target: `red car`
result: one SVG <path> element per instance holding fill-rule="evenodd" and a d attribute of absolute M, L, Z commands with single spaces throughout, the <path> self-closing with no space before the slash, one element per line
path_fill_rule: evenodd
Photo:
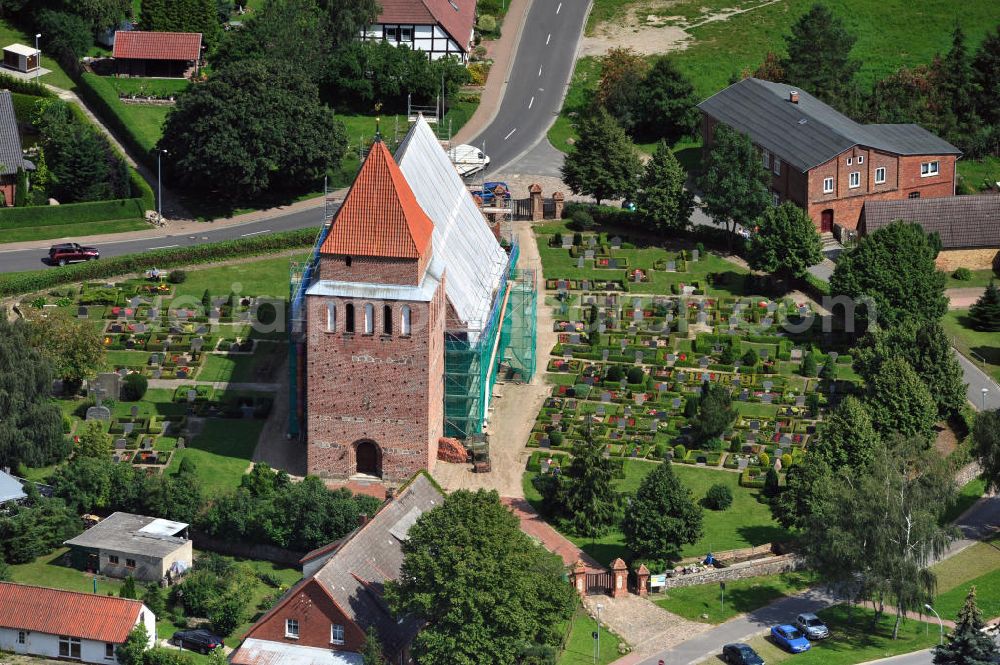
<path fill-rule="evenodd" d="M 66 243 L 55 245 L 50 248 L 48 257 L 50 265 L 54 265 L 63 266 L 72 262 L 95 260 L 99 258 L 99 252 L 97 248 L 82 246 L 76 243 Z"/>

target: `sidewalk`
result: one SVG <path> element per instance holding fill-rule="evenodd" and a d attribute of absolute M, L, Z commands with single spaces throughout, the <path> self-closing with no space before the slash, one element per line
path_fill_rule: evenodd
<path fill-rule="evenodd" d="M 949 301 L 949 309 L 958 309 L 971 307 L 984 293 L 986 287 L 960 287 L 956 288 L 945 289 L 945 295 Z"/>
<path fill-rule="evenodd" d="M 521 530 L 531 537 L 540 541 L 546 549 L 559 555 L 567 566 L 571 566 L 578 560 L 583 561 L 589 572 L 606 572 L 606 568 L 580 549 L 546 522 L 542 518 L 526 500 L 521 498 L 502 498 L 501 501 L 511 509 L 521 522 Z"/>
<path fill-rule="evenodd" d="M 514 58 L 518 48 L 525 19 L 532 0 L 511 0 L 503 23 L 501 37 L 497 40 L 486 43 L 487 55 L 493 62 L 477 108 L 470 119 L 466 123 L 452 138 L 452 144 L 466 143 L 480 133 L 495 117 L 509 81 Z"/>

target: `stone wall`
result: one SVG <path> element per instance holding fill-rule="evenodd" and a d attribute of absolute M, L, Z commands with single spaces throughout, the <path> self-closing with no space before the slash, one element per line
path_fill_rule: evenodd
<path fill-rule="evenodd" d="M 773 575 L 798 569 L 804 565 L 801 558 L 793 554 L 787 554 L 735 564 L 729 567 L 709 569 L 703 572 L 667 578 L 664 589 L 678 588 L 723 581 L 730 581 L 765 575 Z"/>
<path fill-rule="evenodd" d="M 955 475 L 955 482 L 961 487 L 978 477 L 982 472 L 981 466 L 976 462 L 972 462 L 958 470 Z"/>

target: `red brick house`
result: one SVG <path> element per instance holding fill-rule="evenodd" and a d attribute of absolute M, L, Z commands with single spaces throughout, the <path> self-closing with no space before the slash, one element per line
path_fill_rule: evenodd
<path fill-rule="evenodd" d="M 775 205 L 788 199 L 806 210 L 821 232 L 858 228 L 866 201 L 946 197 L 954 195 L 956 162 L 962 153 L 956 147 L 915 124 L 882 124 L 860 125 L 812 96 L 786 84 L 748 78 L 730 86 L 698 105 L 702 113 L 702 132 L 704 151 L 711 148 L 715 125 L 722 123 L 749 136 L 760 152 L 763 164 L 772 174 L 770 186 Z"/>
<path fill-rule="evenodd" d="M 252 626 L 230 660 L 233 665 L 269 665 L 273 663 L 289 663 L 293 665 L 362 665 L 361 653 L 367 629 L 375 628 L 386 656 L 394 665 L 410 663 L 409 648 L 422 623 L 411 617 L 393 617 L 383 597 L 385 582 L 398 578 L 403 559 L 402 546 L 410 528 L 424 512 L 442 504 L 445 497 L 425 473 L 419 473 L 370 519 L 342 541 L 321 567 L 309 573 Z"/>
<path fill-rule="evenodd" d="M 117 74 L 121 76 L 160 77 L 182 78 L 197 70 L 201 58 L 202 40 L 202 33 L 187 33 L 136 31 L 116 31 L 114 40 L 113 53 Z"/>

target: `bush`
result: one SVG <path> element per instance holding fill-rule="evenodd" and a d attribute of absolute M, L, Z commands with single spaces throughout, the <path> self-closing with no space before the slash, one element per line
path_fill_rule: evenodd
<path fill-rule="evenodd" d="M 585 210 L 581 209 L 577 209 L 573 214 L 569 226 L 574 229 L 580 231 L 584 231 L 593 228 L 595 224 L 593 216 Z"/>
<path fill-rule="evenodd" d="M 793 461 L 791 454 L 787 453 L 783 453 L 780 457 L 783 469 L 786 469 L 791 466 Z"/>
<path fill-rule="evenodd" d="M 146 377 L 141 374 L 133 373 L 126 376 L 121 387 L 121 397 L 122 401 L 134 402 L 142 399 L 146 392 L 148 387 L 148 381 Z"/>
<path fill-rule="evenodd" d="M 722 352 L 720 356 L 720 362 L 725 365 L 731 365 L 736 361 L 735 352 L 732 345 L 726 345 Z"/>
<path fill-rule="evenodd" d="M 496 30 L 497 26 L 496 18 L 489 14 L 481 14 L 477 21 L 477 26 L 481 33 L 492 33 Z"/>
<path fill-rule="evenodd" d="M 769 467 L 771 463 L 770 457 L 767 453 L 762 451 L 758 456 L 759 462 L 762 467 Z"/>
<path fill-rule="evenodd" d="M 712 451 L 721 451 L 723 447 L 723 442 L 720 438 L 712 438 L 706 441 L 704 444 L 705 449 Z"/>
<path fill-rule="evenodd" d="M 583 235 L 579 232 L 575 232 L 573 236 L 573 246 L 582 246 L 583 242 Z"/>
<path fill-rule="evenodd" d="M 175 284 L 180 284 L 186 282 L 186 273 L 184 270 L 177 269 L 170 271 L 168 277 L 168 282 Z"/>
<path fill-rule="evenodd" d="M 627 373 L 627 377 L 628 383 L 633 384 L 638 384 L 642 383 L 645 377 L 645 371 L 640 367 L 636 366 L 630 368 Z"/>
<path fill-rule="evenodd" d="M 563 242 L 562 233 L 558 232 L 554 234 L 552 241 L 552 245 L 556 247 L 561 247 Z"/>
<path fill-rule="evenodd" d="M 801 372 L 803 376 L 810 377 L 816 377 L 818 374 L 818 366 L 814 353 L 807 353 L 803 359 L 801 366 Z"/>
<path fill-rule="evenodd" d="M 0 208 L 0 230 L 8 230 L 46 226 L 72 225 L 100 221 L 111 221 L 143 218 L 144 212 L 141 198 L 130 198 L 65 204 L 57 206 L 28 206 L 20 208 Z M 67 228 L 66 235 L 72 235 L 72 230 Z"/>
<path fill-rule="evenodd" d="M 556 447 L 562 444 L 564 439 L 562 433 L 558 431 L 551 431 L 548 436 L 551 446 Z"/>
<path fill-rule="evenodd" d="M 745 352 L 741 358 L 742 364 L 749 368 L 755 367 L 759 361 L 759 357 L 755 349 L 751 348 Z"/>
<path fill-rule="evenodd" d="M 742 449 L 742 441 L 738 438 L 734 436 L 730 442 L 729 452 L 734 453 L 740 453 Z"/>
<path fill-rule="evenodd" d="M 623 372 L 620 365 L 610 365 L 606 371 L 605 380 L 609 382 L 620 382 L 623 376 Z"/>
<path fill-rule="evenodd" d="M 733 499 L 733 494 L 731 488 L 727 485 L 719 483 L 711 486 L 706 494 L 705 501 L 706 506 L 714 510 L 724 510 L 731 506 Z"/>
<path fill-rule="evenodd" d="M 960 267 L 952 273 L 952 277 L 957 280 L 964 281 L 970 281 L 973 277 L 972 273 L 969 269 L 964 267 Z"/>
<path fill-rule="evenodd" d="M 687 451 L 684 445 L 680 444 L 673 447 L 674 460 L 681 460 L 685 458 Z"/>

